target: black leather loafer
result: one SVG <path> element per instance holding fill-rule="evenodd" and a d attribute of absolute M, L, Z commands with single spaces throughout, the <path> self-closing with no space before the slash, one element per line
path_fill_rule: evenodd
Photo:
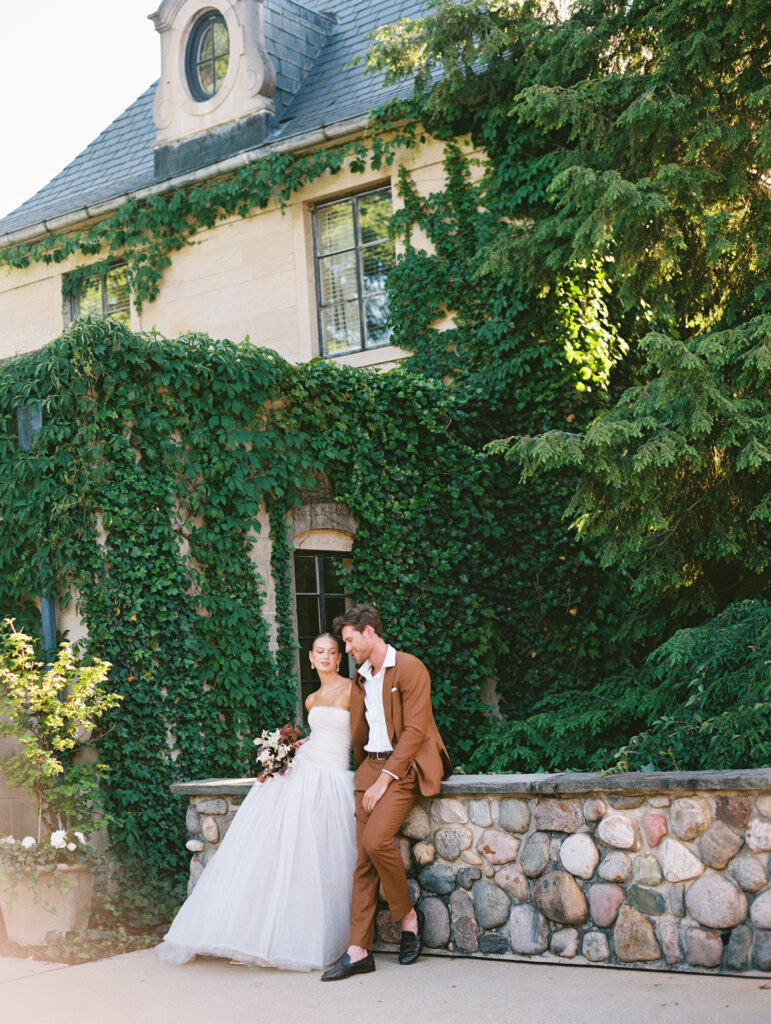
<path fill-rule="evenodd" d="M 347 952 L 338 963 L 326 970 L 321 976 L 321 981 L 332 981 L 343 980 L 358 974 L 364 974 L 374 972 L 376 969 L 373 953 L 369 952 L 365 957 L 352 963 Z"/>
<path fill-rule="evenodd" d="M 409 965 L 415 962 L 418 958 L 422 950 L 423 946 L 424 914 L 419 910 L 417 910 L 417 933 L 406 931 L 402 931 L 400 944 L 400 948 L 398 960 L 400 965 Z"/>

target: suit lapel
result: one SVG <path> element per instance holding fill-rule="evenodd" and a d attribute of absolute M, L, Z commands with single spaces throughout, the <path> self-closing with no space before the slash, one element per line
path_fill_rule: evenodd
<path fill-rule="evenodd" d="M 394 736 L 392 688 L 395 671 L 395 667 L 388 667 L 384 673 L 383 688 L 383 704 L 386 723 L 389 737 L 393 740 Z"/>

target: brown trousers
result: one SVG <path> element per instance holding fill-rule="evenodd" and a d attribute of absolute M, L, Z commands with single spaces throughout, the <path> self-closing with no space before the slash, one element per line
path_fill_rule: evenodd
<path fill-rule="evenodd" d="M 362 808 L 363 793 L 376 781 L 382 770 L 382 762 L 366 758 L 355 772 L 357 860 L 354 876 L 351 907 L 349 944 L 371 950 L 372 946 L 379 885 L 382 882 L 392 921 L 398 922 L 412 909 L 403 861 L 393 842 L 408 812 L 418 796 L 418 784 L 416 775 L 412 767 L 404 779 L 393 780 L 385 793 L 370 814 Z"/>

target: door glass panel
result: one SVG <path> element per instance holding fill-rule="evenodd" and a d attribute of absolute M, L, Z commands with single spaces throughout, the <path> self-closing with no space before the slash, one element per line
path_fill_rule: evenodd
<path fill-rule="evenodd" d="M 295 563 L 295 585 L 297 593 L 317 593 L 316 565 L 316 559 L 314 555 L 309 555 L 296 553 L 294 561 Z"/>

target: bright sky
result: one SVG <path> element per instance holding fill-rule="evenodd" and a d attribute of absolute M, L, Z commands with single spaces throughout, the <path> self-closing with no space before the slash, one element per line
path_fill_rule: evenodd
<path fill-rule="evenodd" d="M 160 76 L 160 38 L 147 16 L 158 8 L 161 0 L 23 0 L 13 3 L 3 3 L 3 51 L 5 94 L 0 115 L 0 134 L 3 158 L 0 162 L 0 217 L 9 213 L 45 185 Z"/>

